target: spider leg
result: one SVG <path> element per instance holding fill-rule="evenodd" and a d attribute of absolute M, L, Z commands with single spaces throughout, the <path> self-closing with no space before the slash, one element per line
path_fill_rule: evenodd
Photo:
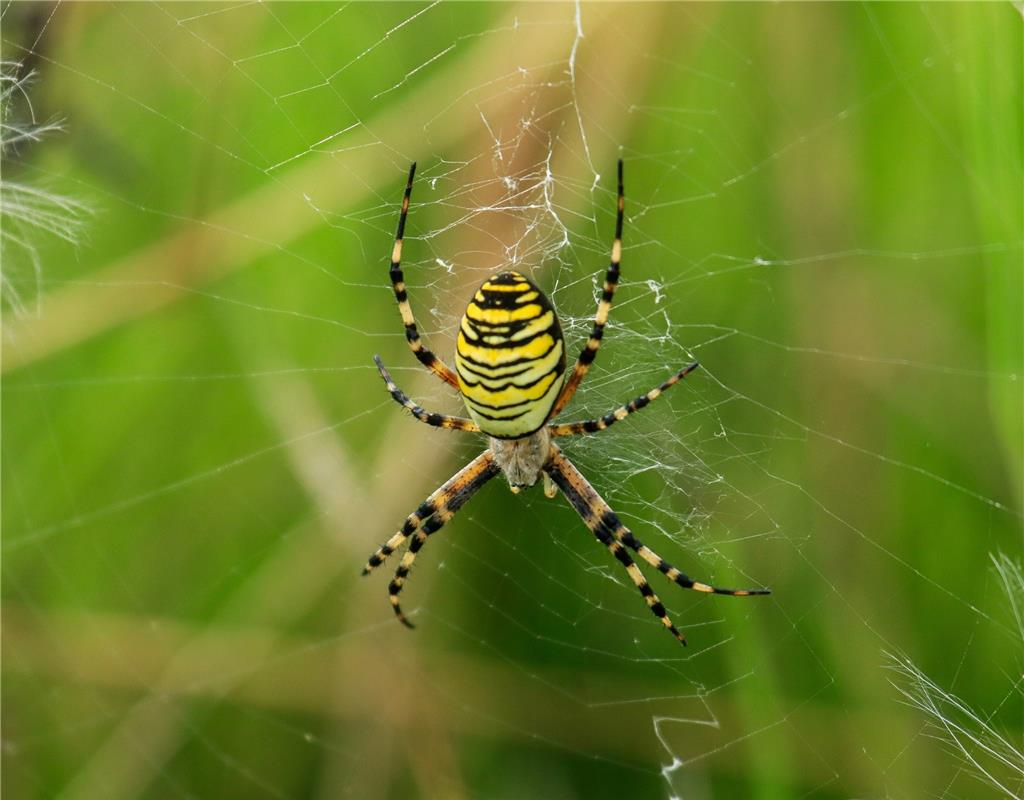
<path fill-rule="evenodd" d="M 769 589 L 726 589 L 695 581 L 667 562 L 645 545 L 628 529 L 574 465 L 563 455 L 557 446 L 552 445 L 552 455 L 545 468 L 587 524 L 599 538 L 598 529 L 603 530 L 611 540 L 632 549 L 643 559 L 660 571 L 668 578 L 684 588 L 700 592 L 737 596 L 766 595 L 771 593 Z M 675 632 L 666 616 L 661 622 Z M 686 641 L 679 635 L 680 641 Z"/>
<path fill-rule="evenodd" d="M 399 596 L 419 551 L 425 543 L 429 535 L 435 532 L 454 516 L 455 510 L 449 506 L 441 509 L 424 524 L 421 530 L 415 533 L 408 549 L 401 560 L 394 577 L 388 586 L 389 598 L 396 616 L 402 624 L 411 629 L 415 627 L 408 619 L 400 607 Z"/>
<path fill-rule="evenodd" d="M 393 399 L 408 410 L 418 420 L 432 426 L 475 433 L 481 432 L 479 426 L 469 419 L 441 414 L 427 411 L 412 401 L 394 382 L 389 372 L 383 364 L 379 355 L 374 355 L 374 361 Z"/>
<path fill-rule="evenodd" d="M 400 563 L 394 578 L 389 585 L 389 596 L 396 615 L 403 624 L 413 627 L 401 611 L 398 600 L 398 596 L 412 566 L 416 556 L 428 536 L 442 527 L 483 485 L 501 471 L 495 463 L 489 449 L 473 460 L 427 498 L 414 513 L 408 516 L 399 530 L 372 554 L 363 570 L 365 576 L 378 566 L 415 533 L 412 543 Z"/>
<path fill-rule="evenodd" d="M 624 209 L 623 163 L 620 158 L 617 165 L 618 179 L 618 193 L 616 226 L 610 262 L 603 286 L 602 296 L 596 311 L 592 332 L 573 369 L 565 383 L 549 415 L 549 419 L 557 415 L 566 405 L 575 393 L 595 358 L 601 342 L 619 277 Z"/>
<path fill-rule="evenodd" d="M 404 195 L 391 259 L 390 276 L 394 292 L 405 328 L 405 332 L 408 343 L 417 359 L 434 374 L 455 388 L 459 388 L 457 376 L 446 364 L 435 356 L 422 342 L 407 296 L 403 273 L 400 266 L 405 226 L 409 208 L 412 186 L 417 163 L 413 162 L 410 168 L 407 184 Z"/>
<path fill-rule="evenodd" d="M 634 399 L 627 404 L 599 418 L 569 423 L 556 424 L 549 426 L 549 430 L 553 436 L 566 436 L 601 431 L 643 408 L 698 367 L 698 362 L 690 364 L 647 393 Z"/>
<path fill-rule="evenodd" d="M 616 535 L 616 528 L 608 524 L 607 516 L 611 513 L 609 508 L 556 446 L 552 444 L 550 460 L 544 468 L 554 481 L 598 540 L 607 547 L 617 560 L 622 564 L 644 598 L 651 611 L 676 638 L 682 644 L 686 644 L 685 636 L 672 623 L 663 605 L 631 557 L 623 543 Z"/>
<path fill-rule="evenodd" d="M 771 593 L 769 589 L 729 589 L 714 586 L 693 580 L 663 559 L 638 539 L 618 518 L 612 510 L 574 465 L 559 452 L 557 459 L 551 458 L 563 474 L 563 479 L 572 484 L 576 492 L 583 496 L 593 512 L 600 517 L 611 531 L 614 538 L 636 552 L 639 556 L 664 574 L 671 580 L 684 588 L 700 592 L 736 596 L 767 595 Z"/>
<path fill-rule="evenodd" d="M 665 560 L 635 537 L 633 533 L 615 518 L 614 520 L 618 525 L 615 536 L 642 558 L 661 572 L 668 578 L 684 588 L 700 592 L 731 596 L 755 596 L 772 594 L 770 589 L 731 589 L 714 586 L 693 580 Z M 611 525 L 613 520 L 608 520 Z"/>

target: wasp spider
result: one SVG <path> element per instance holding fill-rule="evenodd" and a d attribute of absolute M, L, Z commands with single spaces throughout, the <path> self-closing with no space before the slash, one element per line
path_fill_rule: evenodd
<path fill-rule="evenodd" d="M 420 421 L 432 426 L 488 435 L 489 447 L 425 500 L 393 536 L 371 555 L 362 574 L 368 574 L 403 544 L 412 539 L 389 585 L 390 602 L 400 622 L 413 627 L 401 610 L 398 598 L 416 557 L 429 536 L 441 528 L 486 483 L 503 471 L 513 492 L 532 486 L 543 475 L 545 494 L 553 498 L 560 488 L 592 533 L 623 566 L 655 616 L 684 645 L 685 641 L 631 556 L 631 551 L 683 588 L 708 593 L 737 596 L 769 594 L 767 589 L 736 590 L 720 588 L 692 580 L 637 539 L 554 442 L 559 437 L 601 431 L 643 408 L 698 367 L 697 362 L 687 365 L 655 388 L 602 417 L 577 422 L 550 423 L 573 396 L 597 355 L 619 278 L 624 205 L 622 162 L 618 162 L 618 198 L 616 227 L 610 262 L 590 337 L 565 381 L 565 346 L 558 318 L 548 299 L 533 282 L 516 271 L 501 272 L 484 282 L 466 308 L 458 335 L 454 371 L 432 353 L 421 340 L 408 299 L 400 263 L 404 232 L 416 164 L 412 165 L 405 190 L 389 272 L 409 344 L 416 358 L 429 370 L 461 393 L 471 419 L 429 412 L 413 402 L 394 382 L 378 355 L 373 358 L 391 396 Z"/>

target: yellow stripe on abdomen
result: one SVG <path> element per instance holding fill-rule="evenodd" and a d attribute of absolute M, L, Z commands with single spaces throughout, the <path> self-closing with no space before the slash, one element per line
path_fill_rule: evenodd
<path fill-rule="evenodd" d="M 558 320 L 547 298 L 532 282 L 518 273 L 506 272 L 489 278 L 475 294 L 462 320 L 457 341 L 456 368 L 460 388 L 470 415 L 483 432 L 495 437 L 512 439 L 529 436 L 545 424 L 561 388 L 565 367 L 564 343 Z"/>
<path fill-rule="evenodd" d="M 555 339 L 547 332 L 517 346 L 509 334 L 494 334 L 482 336 L 481 344 L 471 343 L 461 330 L 457 342 L 457 354 L 478 365 L 492 367 L 542 359 L 555 345 Z"/>
<path fill-rule="evenodd" d="M 466 317 L 474 322 L 483 323 L 487 325 L 506 325 L 512 322 L 532 320 L 540 316 L 543 312 L 542 307 L 535 303 L 512 309 L 485 307 L 478 306 L 475 300 L 467 306 Z"/>

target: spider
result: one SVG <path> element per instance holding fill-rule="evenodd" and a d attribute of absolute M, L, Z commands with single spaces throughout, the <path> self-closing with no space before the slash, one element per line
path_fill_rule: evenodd
<path fill-rule="evenodd" d="M 697 363 L 688 364 L 651 391 L 598 418 L 566 423 L 549 422 L 568 404 L 596 358 L 619 279 L 624 208 L 623 163 L 618 161 L 617 217 L 610 261 L 591 333 L 568 378 L 563 381 L 566 365 L 565 346 L 558 318 L 546 295 L 529 279 L 514 271 L 503 271 L 485 281 L 472 298 L 461 321 L 453 371 L 426 347 L 416 327 L 400 265 L 404 234 L 416 164 L 410 166 L 391 259 L 390 276 L 410 349 L 428 370 L 460 392 L 471 419 L 429 412 L 414 402 L 396 385 L 378 354 L 373 358 L 390 394 L 418 420 L 432 426 L 488 435 L 488 448 L 428 497 L 404 522 L 399 530 L 371 555 L 362 573 L 368 574 L 411 538 L 388 589 L 395 616 L 408 627 L 414 627 L 401 610 L 399 596 L 421 547 L 486 483 L 503 471 L 513 493 L 534 485 L 542 475 L 546 497 L 553 498 L 560 489 L 596 538 L 622 564 L 656 618 L 685 646 L 686 642 L 630 554 L 630 550 L 681 587 L 700 592 L 734 596 L 767 595 L 770 589 L 729 590 L 692 580 L 638 540 L 556 444 L 555 438 L 602 431 L 640 410 L 698 367 Z"/>

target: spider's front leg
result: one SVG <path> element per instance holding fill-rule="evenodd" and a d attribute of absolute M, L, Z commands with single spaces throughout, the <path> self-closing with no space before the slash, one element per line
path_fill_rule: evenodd
<path fill-rule="evenodd" d="M 590 491 L 586 492 L 575 476 L 582 478 L 556 445 L 552 444 L 550 458 L 544 468 L 545 472 L 560 489 L 595 536 L 624 567 L 652 612 L 662 623 L 682 644 L 686 644 L 685 636 L 678 630 L 669 617 L 663 605 L 629 554 L 625 546 L 614 535 L 614 531 L 607 523 L 600 505 L 600 498 L 583 478 L 583 482 Z"/>
<path fill-rule="evenodd" d="M 695 581 L 664 560 L 634 536 L 574 465 L 564 456 L 556 445 L 552 444 L 550 458 L 544 469 L 559 487 L 593 533 L 625 567 L 653 612 L 679 641 L 686 645 L 685 637 L 675 628 L 657 597 L 626 551 L 628 547 L 678 585 L 695 591 L 735 596 L 766 595 L 771 593 L 769 589 L 726 589 Z"/>
<path fill-rule="evenodd" d="M 418 553 L 428 536 L 440 529 L 477 491 L 500 471 L 489 451 L 485 451 L 462 469 L 446 483 L 427 498 L 415 512 L 407 517 L 401 528 L 372 554 L 363 570 L 364 576 L 380 565 L 406 541 L 413 536 L 413 541 L 403 557 L 389 586 L 389 596 L 395 613 L 399 620 L 408 627 L 413 627 L 401 610 L 398 598 Z"/>

